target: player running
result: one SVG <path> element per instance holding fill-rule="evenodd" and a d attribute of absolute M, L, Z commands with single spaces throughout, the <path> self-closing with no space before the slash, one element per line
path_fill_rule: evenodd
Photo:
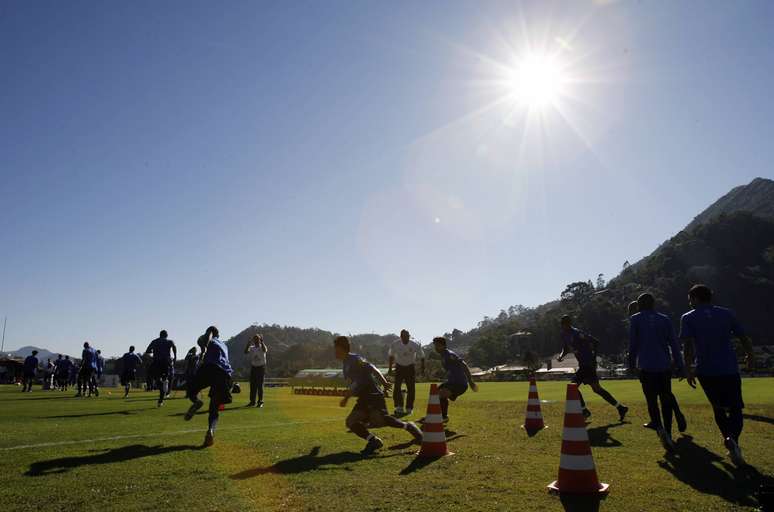
<path fill-rule="evenodd" d="M 346 407 L 350 396 L 357 396 L 357 401 L 354 407 L 346 419 L 345 425 L 356 435 L 367 441 L 366 446 L 360 453 L 365 457 L 370 456 L 383 446 L 383 440 L 368 431 L 368 427 L 377 428 L 386 426 L 407 430 L 414 438 L 415 442 L 420 443 L 422 439 L 422 432 L 414 423 L 401 421 L 389 414 L 382 388 L 389 391 L 391 385 L 376 367 L 371 364 L 362 356 L 350 352 L 351 348 L 349 337 L 340 336 L 334 339 L 335 358 L 343 362 L 343 378 L 349 382 L 349 388 L 340 402 L 340 407 Z"/>
<path fill-rule="evenodd" d="M 390 346 L 388 354 L 389 358 L 388 376 L 392 374 L 395 363 L 395 382 L 393 395 L 395 409 L 394 416 L 399 417 L 412 415 L 415 398 L 416 366 L 416 360 L 420 361 L 420 373 L 425 374 L 425 357 L 424 352 L 420 344 L 410 338 L 409 330 L 403 329 L 400 333 L 400 339 L 394 341 Z M 403 394 L 401 388 L 404 381 L 407 387 L 406 408 L 403 408 Z"/>
<path fill-rule="evenodd" d="M 684 369 L 683 359 L 677 342 L 671 322 L 667 316 L 655 311 L 655 299 L 650 293 L 640 294 L 637 300 L 639 312 L 633 315 L 630 320 L 629 370 L 639 369 L 639 377 L 646 400 L 651 423 L 654 425 L 662 444 L 667 451 L 673 451 L 675 446 L 671 436 L 671 430 L 674 405 L 671 390 L 671 370 L 673 361 L 678 374 L 682 376 Z M 659 413 L 659 400 L 661 407 L 661 417 Z"/>
<path fill-rule="evenodd" d="M 673 411 L 678 427 L 678 431 L 682 433 L 686 431 L 687 427 L 687 422 L 685 417 L 681 411 L 675 395 L 671 391 L 671 382 L 669 394 L 671 398 Z M 632 301 L 628 306 L 628 316 L 631 317 L 639 312 L 638 301 Z M 643 424 L 643 427 L 657 430 L 657 425 L 652 420 L 647 423 Z"/>
<path fill-rule="evenodd" d="M 214 326 L 209 326 L 205 334 L 209 340 L 205 347 L 204 353 L 201 363 L 192 381 L 188 383 L 188 398 L 193 402 L 183 419 L 190 421 L 198 409 L 202 407 L 203 403 L 198 397 L 200 391 L 208 387 L 210 400 L 208 422 L 208 429 L 205 435 L 204 446 L 208 447 L 214 444 L 215 431 L 219 418 L 219 406 L 232 403 L 231 390 L 231 377 L 233 371 L 230 365 L 227 345 L 219 339 L 219 330 Z"/>
<path fill-rule="evenodd" d="M 568 314 L 561 317 L 561 334 L 563 342 L 563 349 L 557 360 L 561 362 L 568 352 L 572 351 L 577 359 L 579 367 L 572 381 L 578 385 L 586 384 L 590 386 L 592 390 L 610 404 L 616 408 L 619 414 L 619 421 L 623 422 L 628 409 L 625 405 L 619 403 L 608 391 L 601 387 L 597 373 L 596 356 L 599 340 L 572 326 L 572 319 Z M 583 414 L 587 419 L 591 414 L 579 389 L 579 396 Z"/>
<path fill-rule="evenodd" d="M 159 397 L 156 406 L 160 407 L 164 405 L 164 400 L 167 394 L 166 387 L 167 387 L 170 365 L 173 364 L 177 357 L 177 351 L 174 342 L 168 338 L 168 334 L 166 330 L 161 330 L 158 338 L 154 339 L 149 345 L 145 351 L 145 355 L 152 354 L 153 357 L 149 371 L 149 374 L 154 381 L 159 391 Z"/>
<path fill-rule="evenodd" d="M 92 348 L 88 342 L 84 342 L 81 358 L 81 365 L 78 372 L 77 383 L 78 388 L 76 397 L 81 397 L 85 395 L 88 387 L 89 391 L 89 396 L 91 395 L 92 377 L 97 368 L 97 356 L 96 351 Z"/>
<path fill-rule="evenodd" d="M 478 392 L 478 386 L 473 380 L 468 366 L 464 360 L 454 352 L 447 348 L 447 341 L 445 337 L 437 337 L 433 339 L 433 345 L 434 349 L 441 357 L 442 366 L 446 372 L 446 380 L 440 384 L 438 390 L 443 422 L 447 424 L 449 420 L 448 415 L 449 400 L 454 401 L 467 391 L 468 385 L 474 392 Z M 418 421 L 424 423 L 425 419 L 424 417 Z"/>
<path fill-rule="evenodd" d="M 33 382 L 36 377 L 39 361 L 37 357 L 38 351 L 33 349 L 30 356 L 26 357 L 23 364 L 23 379 L 22 392 L 31 392 Z"/>
<path fill-rule="evenodd" d="M 740 376 L 737 359 L 731 337 L 736 337 L 741 343 L 747 355 L 746 361 L 749 371 L 754 368 L 754 356 L 751 343 L 732 310 L 712 305 L 712 290 L 704 285 L 694 285 L 689 292 L 689 302 L 694 309 L 684 314 L 681 319 L 680 336 L 684 343 L 687 368 L 686 375 L 688 384 L 695 388 L 695 382 L 697 378 L 713 408 L 716 423 L 720 430 L 732 461 L 737 467 L 746 466 L 739 444 L 739 438 L 743 428 L 743 404 Z M 690 366 L 695 360 L 696 364 L 695 372 Z"/>
<path fill-rule="evenodd" d="M 122 368 L 121 379 L 120 377 L 121 384 L 125 389 L 125 394 L 123 398 L 127 398 L 129 395 L 131 383 L 135 381 L 137 369 L 142 365 L 142 359 L 140 355 L 135 352 L 135 346 L 129 346 L 129 352 L 125 353 L 121 358 Z"/>

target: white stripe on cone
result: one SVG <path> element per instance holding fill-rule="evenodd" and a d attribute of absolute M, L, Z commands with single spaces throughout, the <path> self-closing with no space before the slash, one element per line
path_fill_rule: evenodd
<path fill-rule="evenodd" d="M 566 405 L 566 409 L 565 414 L 582 414 L 582 409 L 579 400 L 567 400 Z"/>
<path fill-rule="evenodd" d="M 436 394 L 432 394 L 434 395 L 430 395 L 429 399 L 428 404 L 436 405 L 440 405 L 440 400 L 438 395 Z"/>
<path fill-rule="evenodd" d="M 535 393 L 537 392 L 537 388 L 536 385 L 530 385 L 529 390 L 529 392 L 533 392 Z"/>
<path fill-rule="evenodd" d="M 528 399 L 527 405 L 540 405 L 540 400 L 538 399 Z"/>
<path fill-rule="evenodd" d="M 445 432 L 423 432 L 423 443 L 445 443 L 446 440 L 445 436 Z"/>
<path fill-rule="evenodd" d="M 439 414 L 428 414 L 430 415 L 426 415 L 424 423 L 429 424 L 435 424 L 442 423 L 443 421 L 442 416 Z"/>
<path fill-rule="evenodd" d="M 589 439 L 587 433 L 586 429 L 583 427 L 571 428 L 573 427 L 565 427 L 563 430 L 563 434 L 562 441 L 584 441 L 588 442 Z"/>
<path fill-rule="evenodd" d="M 537 411 L 527 411 L 526 414 L 526 419 L 540 419 L 543 417 L 542 416 L 541 412 Z"/>
<path fill-rule="evenodd" d="M 595 469 L 593 459 L 591 455 L 575 455 L 561 454 L 560 463 L 560 468 L 568 470 L 591 470 Z"/>

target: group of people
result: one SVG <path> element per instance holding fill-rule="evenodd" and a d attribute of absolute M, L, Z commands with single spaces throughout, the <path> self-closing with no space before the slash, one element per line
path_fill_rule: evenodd
<path fill-rule="evenodd" d="M 738 337 L 747 354 L 748 367 L 753 368 L 752 346 L 732 311 L 712 304 L 712 291 L 705 285 L 694 285 L 688 293 L 691 310 L 682 316 L 678 338 L 668 317 L 655 311 L 655 297 L 646 292 L 629 305 L 630 336 L 629 351 L 629 369 L 638 373 L 650 418 L 645 426 L 654 429 L 665 449 L 675 450 L 671 423 L 675 417 L 680 433 L 686 430 L 687 422 L 671 389 L 672 376 L 683 378 L 695 389 L 697 379 L 713 408 L 714 416 L 732 461 L 740 466 L 745 464 L 739 444 L 743 424 L 741 380 L 732 339 Z M 371 455 L 384 444 L 369 428 L 390 427 L 405 430 L 419 443 L 423 434 L 415 423 L 399 419 L 413 414 L 417 365 L 421 374 L 425 373 L 425 356 L 422 346 L 404 329 L 389 349 L 388 377 L 394 375 L 394 411 L 391 415 L 386 404 L 386 393 L 393 389 L 393 384 L 363 356 L 352 352 L 349 337 L 339 336 L 333 340 L 334 355 L 343 364 L 343 376 L 350 386 L 339 404 L 344 408 L 352 396 L 358 400 L 344 422 L 349 430 L 366 441 L 362 454 Z M 209 388 L 208 427 L 204 442 L 205 447 L 213 444 L 221 406 L 232 402 L 232 370 L 227 345 L 219 339 L 219 329 L 210 325 L 185 358 L 186 397 L 192 402 L 183 419 L 190 420 L 204 404 L 200 396 L 202 390 Z M 601 386 L 597 371 L 598 339 L 573 326 L 573 319 L 566 315 L 561 318 L 562 350 L 557 360 L 562 360 L 572 351 L 579 365 L 572 381 L 579 385 L 585 384 L 615 408 L 622 423 L 629 409 Z M 449 422 L 449 405 L 469 389 L 478 391 L 466 361 L 448 347 L 445 337 L 435 337 L 432 343 L 445 371 L 445 379 L 438 389 L 443 423 Z M 152 358 L 148 373 L 159 389 L 158 406 L 162 406 L 168 394 L 178 349 L 163 329 L 144 352 Z M 250 363 L 250 407 L 262 407 L 267 348 L 261 335 L 257 333 L 243 349 Z M 78 397 L 86 393 L 98 395 L 97 381 L 104 366 L 100 353 L 85 343 L 78 378 Z M 127 395 L 143 360 L 133 346 L 122 357 L 121 382 Z M 38 363 L 35 352 L 26 360 L 24 390 L 29 390 Z M 63 360 L 59 357 L 52 373 L 68 371 L 69 356 Z M 588 418 L 591 414 L 581 393 L 580 398 L 583 415 Z M 405 403 L 401 387 L 405 382 L 407 389 Z M 677 339 L 683 342 L 685 358 Z"/>
<path fill-rule="evenodd" d="M 95 350 L 87 342 L 84 343 L 80 365 L 75 365 L 68 355 L 59 354 L 57 359 L 53 362 L 49 359 L 44 369 L 44 387 L 53 390 L 66 391 L 70 385 L 77 385 L 78 391 L 76 396 L 92 395 L 99 396 L 99 382 L 102 377 L 105 363 L 100 350 Z M 39 351 L 33 350 L 30 356 L 26 357 L 23 366 L 22 392 L 31 392 L 33 384 L 37 377 L 40 365 L 37 355 Z"/>

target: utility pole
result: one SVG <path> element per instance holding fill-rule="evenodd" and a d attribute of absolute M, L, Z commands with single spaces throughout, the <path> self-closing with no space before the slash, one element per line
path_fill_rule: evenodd
<path fill-rule="evenodd" d="M 2 343 L 0 346 L 0 352 L 1 354 L 4 350 L 4 343 L 6 327 L 7 320 L 7 316 L 4 317 L 4 322 L 2 338 Z"/>

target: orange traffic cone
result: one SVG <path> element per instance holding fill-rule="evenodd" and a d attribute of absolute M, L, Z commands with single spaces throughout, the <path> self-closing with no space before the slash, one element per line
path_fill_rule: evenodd
<path fill-rule="evenodd" d="M 522 427 L 530 437 L 546 427 L 543 420 L 534 373 L 529 377 L 529 390 L 525 422 Z"/>
<path fill-rule="evenodd" d="M 607 495 L 610 485 L 599 482 L 595 468 L 588 436 L 585 426 L 585 421 L 582 412 L 577 384 L 567 384 L 566 405 L 559 473 L 557 480 L 548 485 L 549 491 L 562 494 L 589 495 Z"/>
<path fill-rule="evenodd" d="M 423 437 L 421 447 L 417 457 L 435 458 L 453 454 L 447 447 L 438 391 L 437 384 L 431 384 L 430 394 L 425 419 L 422 427 Z"/>

